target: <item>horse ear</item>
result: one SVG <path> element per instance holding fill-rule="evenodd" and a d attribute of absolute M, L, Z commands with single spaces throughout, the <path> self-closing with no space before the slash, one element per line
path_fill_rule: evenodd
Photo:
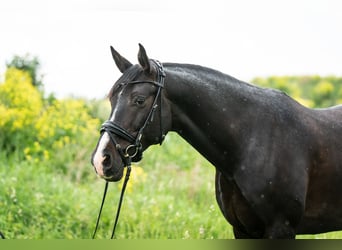
<path fill-rule="evenodd" d="M 121 73 L 124 73 L 127 69 L 131 67 L 132 65 L 128 60 L 123 57 L 111 46 L 110 45 L 112 55 L 115 62 Z"/>
<path fill-rule="evenodd" d="M 151 66 L 150 61 L 143 46 L 139 43 L 138 62 L 139 60 L 140 65 L 143 67 L 144 71 L 150 73 L 151 71 Z"/>

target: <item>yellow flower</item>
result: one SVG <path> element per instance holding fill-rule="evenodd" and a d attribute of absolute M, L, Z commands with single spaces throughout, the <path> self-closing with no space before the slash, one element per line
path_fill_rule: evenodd
<path fill-rule="evenodd" d="M 144 171 L 142 167 L 136 165 L 132 165 L 131 168 L 131 172 L 129 180 L 127 184 L 126 190 L 129 194 L 130 193 L 133 191 L 134 187 L 136 187 L 140 184 L 145 182 L 147 177 L 147 175 Z M 124 176 L 120 182 L 118 183 L 118 187 L 121 189 L 126 173 L 127 168 L 125 168 L 124 171 Z"/>
<path fill-rule="evenodd" d="M 9 131 L 17 131 L 25 128 L 35 123 L 37 117 L 43 105 L 42 98 L 40 92 L 32 85 L 30 77 L 28 73 L 14 68 L 8 68 L 5 75 L 5 80 L 0 86 L 0 111 L 1 115 L 0 128 Z"/>
<path fill-rule="evenodd" d="M 45 160 L 49 160 L 50 158 L 50 153 L 46 150 L 43 151 L 44 158 Z"/>

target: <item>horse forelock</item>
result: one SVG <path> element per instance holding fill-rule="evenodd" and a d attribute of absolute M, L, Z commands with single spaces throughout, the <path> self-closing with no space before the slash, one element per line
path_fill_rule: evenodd
<path fill-rule="evenodd" d="M 133 65 L 122 74 L 120 78 L 116 81 L 110 90 L 107 96 L 108 96 L 108 98 L 112 97 L 114 93 L 121 85 L 119 84 L 124 83 L 125 83 L 136 80 L 137 76 L 142 72 L 142 68 L 138 65 Z"/>

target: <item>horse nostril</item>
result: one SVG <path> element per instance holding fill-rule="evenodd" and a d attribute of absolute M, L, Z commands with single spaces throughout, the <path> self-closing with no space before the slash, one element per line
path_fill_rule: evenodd
<path fill-rule="evenodd" d="M 104 159 L 102 163 L 104 167 L 110 167 L 111 165 L 111 158 L 109 154 L 104 154 Z"/>

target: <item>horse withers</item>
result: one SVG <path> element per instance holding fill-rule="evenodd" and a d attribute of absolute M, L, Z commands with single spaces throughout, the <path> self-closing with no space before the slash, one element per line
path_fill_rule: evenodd
<path fill-rule="evenodd" d="M 101 136 L 92 156 L 92 163 L 97 174 L 108 181 L 119 181 L 122 177 L 125 164 L 125 155 L 129 155 L 133 161 L 140 161 L 143 152 L 151 145 L 161 143 L 168 131 L 175 131 L 212 163 L 216 170 L 215 188 L 217 202 L 224 216 L 233 227 L 235 238 L 295 238 L 296 234 L 312 234 L 338 230 L 342 230 L 342 201 L 339 190 L 342 186 L 342 108 L 338 106 L 325 109 L 310 109 L 303 106 L 282 92 L 276 90 L 258 87 L 241 81 L 215 70 L 195 65 L 172 63 L 162 64 L 155 60 L 149 59 L 143 46 L 139 45 L 138 64 L 134 65 L 127 60 L 111 47 L 112 56 L 122 75 L 113 86 L 108 94 L 112 109 L 108 120 L 103 126 Z"/>

